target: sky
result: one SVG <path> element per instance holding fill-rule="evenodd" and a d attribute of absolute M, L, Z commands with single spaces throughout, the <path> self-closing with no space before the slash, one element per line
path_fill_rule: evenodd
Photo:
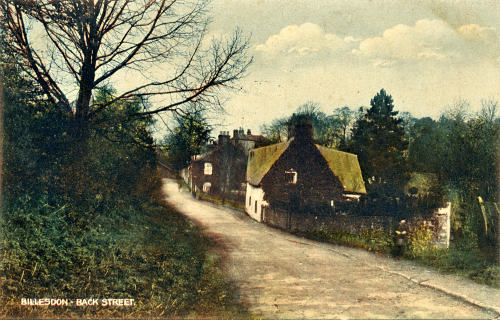
<path fill-rule="evenodd" d="M 212 116 L 216 132 L 223 130 L 231 131 L 240 127 L 259 133 L 262 124 L 271 122 L 275 118 L 291 115 L 296 108 L 307 102 L 317 102 L 325 113 L 330 114 L 336 108 L 346 106 L 357 109 L 361 106 L 369 106 L 370 99 L 383 88 L 393 97 L 396 110 L 409 112 L 418 117 L 428 116 L 436 118 L 458 100 L 469 100 L 473 112 L 480 109 L 482 99 L 500 100 L 500 1 L 415 1 L 394 1 L 360 0 L 356 1 L 314 0 L 214 0 L 211 5 L 212 23 L 208 31 L 209 36 L 227 35 L 239 27 L 250 39 L 249 54 L 255 57 L 247 76 L 239 84 L 241 90 L 228 92 L 225 97 L 225 114 Z"/>

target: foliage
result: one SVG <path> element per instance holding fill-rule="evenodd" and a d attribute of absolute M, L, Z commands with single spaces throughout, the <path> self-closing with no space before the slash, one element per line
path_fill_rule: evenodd
<path fill-rule="evenodd" d="M 279 118 L 274 120 L 268 125 L 264 124 L 261 128 L 262 133 L 269 139 L 271 143 L 277 143 L 284 142 L 288 139 L 288 135 L 287 118 Z"/>
<path fill-rule="evenodd" d="M 486 202 L 496 203 L 498 192 L 497 154 L 500 140 L 500 122 L 496 115 L 496 103 L 483 101 L 483 110 L 475 116 L 467 112 L 468 103 L 463 101 L 453 107 L 447 114 L 443 115 L 439 121 L 445 136 L 445 147 L 441 161 L 444 165 L 440 167 L 439 173 L 454 198 L 453 225 L 454 237 L 468 239 L 471 248 L 480 248 L 493 254 L 496 240 L 496 236 L 486 234 L 483 214 L 478 202 L 478 196 Z"/>
<path fill-rule="evenodd" d="M 430 231 L 422 224 L 418 224 L 414 227 L 412 227 L 407 237 L 408 243 L 403 250 L 403 256 L 416 262 L 433 267 L 441 271 L 460 275 L 471 279 L 476 282 L 492 286 L 496 288 L 500 288 L 500 266 L 492 263 L 490 259 L 477 249 L 465 248 L 462 241 L 455 242 L 450 249 L 436 247 L 429 241 L 431 240 Z M 366 249 L 372 251 L 388 254 L 396 253 L 399 257 L 400 252 L 397 247 L 397 243 L 392 235 L 388 232 L 378 229 L 370 229 L 357 233 L 352 233 L 341 230 L 330 230 L 315 230 L 307 232 L 298 232 L 297 234 L 313 239 L 328 242 Z"/>
<path fill-rule="evenodd" d="M 445 144 L 443 140 L 446 137 L 439 123 L 428 117 L 415 120 L 414 124 L 409 128 L 410 138 L 408 152 L 409 156 L 408 161 L 409 166 L 413 172 L 432 173 L 439 174 L 443 159 Z"/>
<path fill-rule="evenodd" d="M 334 141 L 325 146 L 331 147 L 335 147 L 341 150 L 347 150 L 348 145 L 350 141 L 350 131 L 354 123 L 355 117 L 355 112 L 347 106 L 343 106 L 345 107 L 335 109 L 332 115 L 328 117 L 329 126 L 329 131 L 333 138 L 334 139 L 327 139 L 330 141 Z"/>
<path fill-rule="evenodd" d="M 368 183 L 367 187 L 370 191 L 376 189 L 376 191 L 386 196 L 399 194 L 401 191 L 406 179 L 406 164 L 404 155 L 407 145 L 402 124 L 402 120 L 395 116 L 399 113 L 394 110 L 393 100 L 391 96 L 386 93 L 383 88 L 370 102 L 371 107 L 365 111 L 361 118 L 357 120 L 354 126 L 351 143 L 348 149 L 353 153 L 357 154 L 365 179 Z"/>
<path fill-rule="evenodd" d="M 500 140 L 500 122 L 496 119 L 492 117 L 487 117 L 481 114 L 476 117 L 467 118 L 463 113 L 456 111 L 455 114 L 441 116 L 440 123 L 444 130 L 446 139 L 445 141 L 444 160 L 448 164 L 441 167 L 443 178 L 456 189 L 460 191 L 462 195 L 469 194 L 475 198 L 482 196 L 487 201 L 496 199 L 497 191 L 497 177 L 496 173 L 497 153 L 498 144 Z"/>
<path fill-rule="evenodd" d="M 66 151 L 68 124 L 67 119 L 57 108 L 43 100 L 37 86 L 31 81 L 22 75 L 21 71 L 15 61 L 8 57 L 2 56 L 1 67 L 1 76 L 3 80 L 4 118 L 5 135 L 4 140 L 4 176 L 3 187 L 6 203 L 25 194 L 41 194 L 52 195 L 58 188 L 61 169 L 65 163 L 64 155 Z"/>
<path fill-rule="evenodd" d="M 393 239 L 388 233 L 380 229 L 367 229 L 359 233 L 354 233 L 333 229 L 329 229 L 327 230 L 316 230 L 298 234 L 304 235 L 313 239 L 346 245 L 354 247 L 363 248 L 372 251 L 384 253 L 390 253 L 393 246 Z"/>
<path fill-rule="evenodd" d="M 67 157 L 73 145 L 67 134 L 70 121 L 60 109 L 44 99 L 36 89 L 13 64 L 2 64 L 5 87 L 5 121 L 6 119 L 4 201 L 0 242 L 0 317 L 105 317 L 174 316 L 197 312 L 201 314 L 236 315 L 242 309 L 234 303 L 231 286 L 225 281 L 215 259 L 207 254 L 209 246 L 208 240 L 200 236 L 200 231 L 160 201 L 160 180 L 156 170 L 156 155 L 149 127 L 151 118 L 132 118 L 128 121 L 116 121 L 104 127 L 95 127 L 90 131 L 84 171 L 88 179 L 68 181 L 64 172 L 76 164 Z M 20 297 L 79 298 L 135 298 L 136 306 L 129 308 L 110 308 L 98 307 L 76 308 L 19 306 Z M 120 117 L 136 112 L 140 101 L 112 102 L 109 107 L 100 117 Z M 113 100 L 114 92 L 109 88 L 102 88 L 95 97 L 96 102 Z M 66 190 L 72 186 L 73 192 Z"/>
<path fill-rule="evenodd" d="M 5 316 L 28 317 L 48 316 L 52 313 L 59 316 L 74 314 L 91 316 L 161 316 L 185 314 L 190 311 L 196 311 L 200 314 L 219 312 L 237 311 L 231 299 L 231 289 L 218 270 L 212 258 L 206 254 L 208 244 L 197 229 L 168 207 L 152 202 L 112 209 L 88 222 L 88 227 L 83 232 L 79 226 L 69 223 L 74 212 L 67 206 L 51 207 L 44 200 L 24 199 L 7 213 L 7 223 L 3 228 L 1 265 L 2 275 L 2 306 L 0 313 Z M 131 308 L 109 308 L 99 307 L 77 308 L 26 308 L 19 305 L 19 297 L 111 298 L 134 298 L 137 304 Z"/>
<path fill-rule="evenodd" d="M 307 118 L 312 124 L 314 132 L 314 138 L 316 143 L 328 147 L 336 147 L 345 150 L 349 136 L 349 132 L 354 118 L 354 112 L 347 106 L 335 109 L 331 115 L 327 115 L 321 111 L 317 103 L 307 102 L 297 108 L 291 116 L 275 119 L 268 125 L 263 125 L 261 131 L 274 143 L 283 142 L 291 138 L 292 131 L 291 130 L 296 122 L 303 118 Z"/>
<path fill-rule="evenodd" d="M 411 252 L 407 252 L 406 257 L 416 262 L 433 267 L 441 271 L 460 275 L 468 278 L 476 282 L 492 286 L 496 288 L 500 288 L 500 266 L 492 263 L 490 258 L 486 256 L 477 248 L 466 248 L 461 244 L 463 239 L 452 244 L 451 248 L 440 248 L 433 246 L 425 245 L 425 239 L 422 246 L 420 246 L 420 250 L 415 250 Z M 467 247 L 470 245 L 466 244 Z"/>
<path fill-rule="evenodd" d="M 416 227 L 413 228 L 410 233 L 407 240 L 408 242 L 407 246 L 406 255 L 412 258 L 418 257 L 427 251 L 433 249 L 434 245 L 432 243 L 432 233 L 430 229 L 423 223 L 419 223 Z"/>
<path fill-rule="evenodd" d="M 167 154 L 166 158 L 169 165 L 177 171 L 188 166 L 191 160 L 191 157 L 202 153 L 204 147 L 210 137 L 210 133 L 212 129 L 200 111 L 194 111 L 189 114 L 182 116 L 177 115 L 175 118 L 176 126 L 166 138 L 164 143 Z"/>

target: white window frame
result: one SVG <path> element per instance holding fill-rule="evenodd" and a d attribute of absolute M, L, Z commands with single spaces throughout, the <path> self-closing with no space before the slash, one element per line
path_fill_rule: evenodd
<path fill-rule="evenodd" d="M 204 165 L 204 174 L 207 175 L 212 175 L 213 167 L 211 163 L 209 162 L 205 162 Z"/>
<path fill-rule="evenodd" d="M 297 182 L 297 175 L 298 177 L 297 170 L 296 172 L 293 168 L 289 168 L 291 169 L 285 171 L 285 176 L 287 184 L 296 184 Z M 289 181 L 289 175 L 292 175 L 293 173 L 293 176 L 292 181 Z"/>

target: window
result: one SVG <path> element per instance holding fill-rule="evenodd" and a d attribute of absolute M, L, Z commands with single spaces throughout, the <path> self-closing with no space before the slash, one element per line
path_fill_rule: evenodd
<path fill-rule="evenodd" d="M 204 174 L 207 175 L 212 175 L 212 164 L 208 162 L 205 162 L 204 165 Z"/>
<path fill-rule="evenodd" d="M 210 182 L 205 182 L 203 185 L 203 192 L 208 193 L 210 192 L 211 184 Z"/>
<path fill-rule="evenodd" d="M 249 199 L 249 203 L 248 206 L 251 207 L 252 199 L 250 195 Z"/>
<path fill-rule="evenodd" d="M 255 201 L 255 213 L 257 213 L 257 201 Z"/>
<path fill-rule="evenodd" d="M 292 168 L 290 169 L 285 171 L 285 179 L 286 183 L 291 184 L 296 184 L 297 182 L 297 172 Z"/>

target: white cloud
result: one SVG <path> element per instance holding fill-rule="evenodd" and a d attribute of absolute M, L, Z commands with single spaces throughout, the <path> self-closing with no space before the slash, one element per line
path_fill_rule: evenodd
<path fill-rule="evenodd" d="M 353 38 L 343 39 L 334 34 L 326 33 L 319 25 L 311 23 L 305 23 L 301 25 L 290 25 L 284 28 L 277 34 L 270 36 L 265 43 L 256 46 L 256 50 L 260 52 L 271 56 L 280 55 L 293 55 L 302 57 L 321 52 L 329 52 L 341 50 L 345 50 L 349 47 L 349 43 L 357 41 Z"/>
<path fill-rule="evenodd" d="M 457 33 L 462 36 L 468 41 L 477 42 L 489 43 L 489 44 L 499 41 L 494 28 L 482 27 L 476 24 L 469 24 L 461 26 L 457 29 Z"/>
<path fill-rule="evenodd" d="M 499 39 L 493 28 L 483 27 L 476 24 L 464 25 L 456 29 L 441 20 L 418 20 L 414 26 L 400 24 L 386 30 L 381 37 L 367 38 L 360 43 L 359 50 L 353 50 L 353 53 L 361 55 L 378 60 L 435 60 L 442 61 L 446 59 L 461 58 L 476 58 L 485 57 L 498 54 Z"/>

